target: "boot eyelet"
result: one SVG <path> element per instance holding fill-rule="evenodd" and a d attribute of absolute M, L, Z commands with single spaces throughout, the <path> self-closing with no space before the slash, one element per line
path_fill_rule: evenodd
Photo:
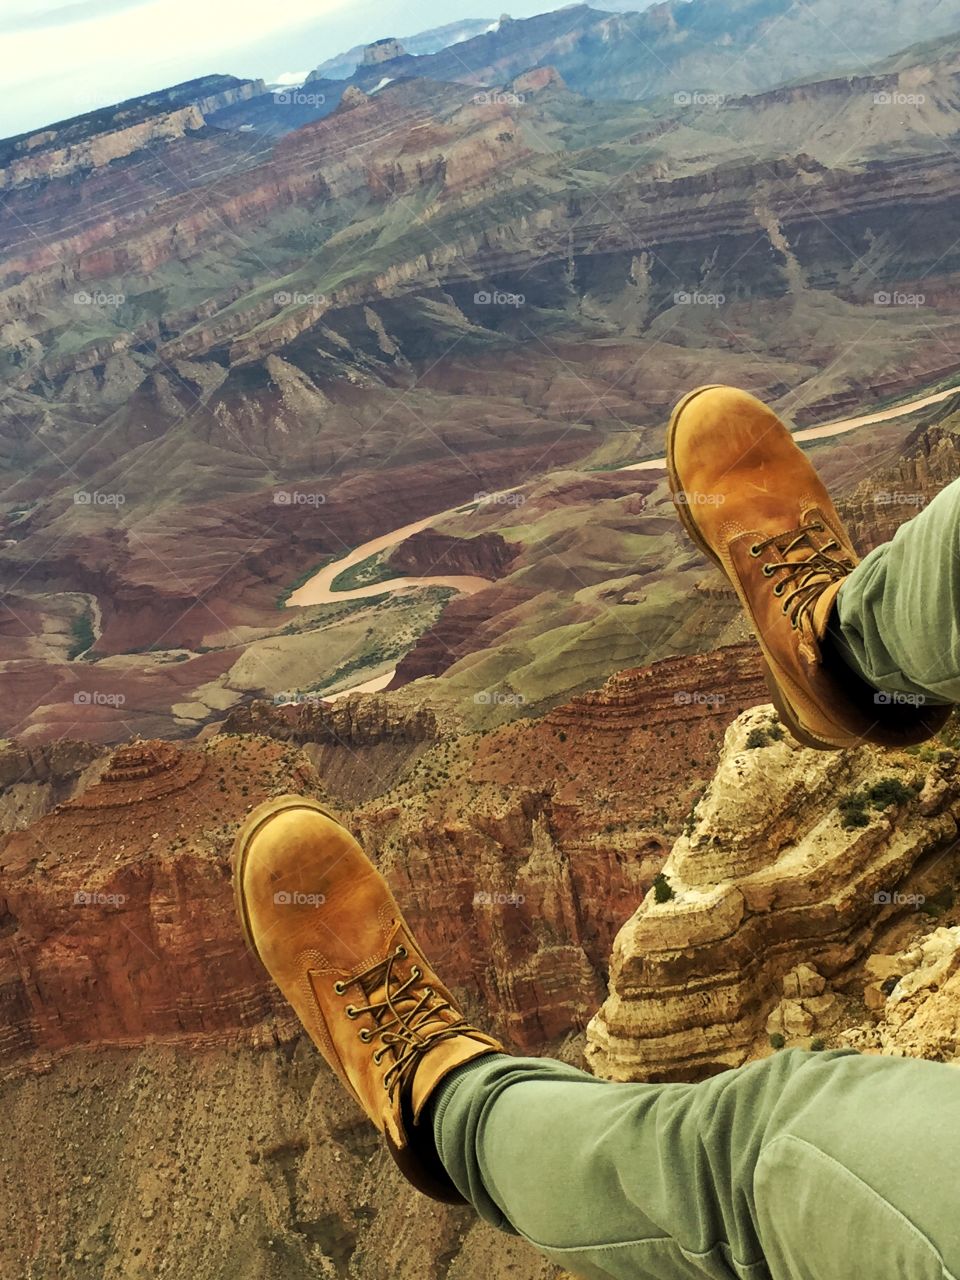
<path fill-rule="evenodd" d="M 422 972 L 418 966 L 414 966 L 411 971 L 411 975 L 414 979 L 418 979 L 422 976 Z"/>
<path fill-rule="evenodd" d="M 379 1066 L 381 1064 L 382 1056 L 382 1050 L 374 1051 L 373 1060 L 375 1064 Z"/>
<path fill-rule="evenodd" d="M 755 543 L 750 549 L 749 555 L 754 558 L 758 558 L 762 553 L 762 549 Z"/>
<path fill-rule="evenodd" d="M 771 565 L 763 565 L 762 572 L 763 576 L 768 578 L 773 576 L 774 570 Z"/>
<path fill-rule="evenodd" d="M 351 1005 L 347 1005 L 345 1009 L 346 1016 L 352 1020 L 358 1016 L 355 1006 Z"/>
<path fill-rule="evenodd" d="M 346 984 L 341 981 L 335 981 L 333 989 L 335 994 L 340 995 L 344 995 L 346 992 Z"/>
<path fill-rule="evenodd" d="M 405 958 L 408 954 L 406 949 L 403 945 L 399 945 L 396 949 L 395 954 L 398 958 Z"/>
<path fill-rule="evenodd" d="M 360 1030 L 358 1034 L 361 1041 L 368 1044 L 372 1038 L 372 1033 L 366 1028 Z"/>
<path fill-rule="evenodd" d="M 773 594 L 778 597 L 781 597 L 784 593 L 784 584 L 780 583 L 774 589 Z"/>

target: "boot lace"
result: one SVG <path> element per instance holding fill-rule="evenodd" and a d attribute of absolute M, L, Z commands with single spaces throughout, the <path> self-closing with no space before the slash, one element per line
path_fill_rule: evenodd
<path fill-rule="evenodd" d="M 358 1032 L 360 1040 L 368 1044 L 379 1038 L 382 1043 L 373 1053 L 373 1060 L 379 1066 L 386 1053 L 393 1053 L 395 1059 L 384 1075 L 384 1085 L 392 1103 L 397 1090 L 410 1078 L 424 1053 L 436 1043 L 466 1034 L 482 1034 L 458 1014 L 452 1022 L 441 1016 L 447 1012 L 456 1013 L 452 1005 L 429 986 L 417 993 L 415 985 L 423 975 L 419 966 L 414 965 L 405 980 L 396 970 L 396 961 L 405 959 L 409 952 L 399 944 L 389 955 L 347 981 L 339 981 L 334 984 L 335 994 L 345 996 L 351 985 L 358 984 L 369 1002 L 363 1005 L 349 1004 L 345 1009 L 347 1018 L 356 1019 L 365 1014 L 374 1015 L 376 1029 L 363 1028 Z M 372 998 L 379 990 L 381 999 Z"/>
<path fill-rule="evenodd" d="M 815 521 L 755 543 L 749 553 L 757 558 L 769 547 L 774 546 L 784 558 L 764 565 L 762 572 L 768 578 L 780 571 L 783 576 L 774 588 L 774 596 L 784 597 L 781 612 L 786 616 L 789 612 L 792 628 L 799 629 L 805 621 L 810 621 L 816 602 L 829 583 L 846 577 L 854 567 L 849 554 L 832 535 L 821 547 L 813 541 L 811 534 L 829 532 L 821 521 Z M 787 559 L 798 549 L 807 552 L 802 557 Z"/>

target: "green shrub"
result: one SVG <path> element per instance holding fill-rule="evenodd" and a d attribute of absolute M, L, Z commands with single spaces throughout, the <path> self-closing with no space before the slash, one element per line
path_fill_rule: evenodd
<path fill-rule="evenodd" d="M 654 895 L 656 903 L 662 903 L 670 900 L 675 897 L 675 893 L 667 877 L 661 871 L 655 878 L 653 884 Z"/>
<path fill-rule="evenodd" d="M 780 1050 L 784 1048 L 786 1043 L 784 1035 L 778 1032 L 774 1032 L 769 1035 L 769 1040 L 771 1047 L 775 1050 Z"/>
<path fill-rule="evenodd" d="M 754 728 L 749 733 L 746 740 L 746 749 L 753 749 L 761 748 L 768 745 L 769 739 L 767 732 L 759 728 Z"/>
<path fill-rule="evenodd" d="M 871 787 L 866 794 L 871 807 L 880 808 L 885 808 L 893 804 L 900 805 L 914 798 L 914 793 L 899 779 L 891 777 L 882 779 Z"/>
<path fill-rule="evenodd" d="M 826 1041 L 821 1037 L 816 1037 L 810 1041 L 810 1050 L 816 1052 L 823 1051 L 826 1047 Z"/>

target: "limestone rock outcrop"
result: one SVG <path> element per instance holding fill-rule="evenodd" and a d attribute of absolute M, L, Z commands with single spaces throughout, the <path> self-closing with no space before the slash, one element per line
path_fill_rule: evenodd
<path fill-rule="evenodd" d="M 428 742 L 436 739 L 439 732 L 435 714 L 428 708 L 405 708 L 378 694 L 359 695 L 355 694 L 334 702 L 326 702 L 319 696 L 308 696 L 299 704 L 281 705 L 260 701 L 252 702 L 230 713 L 223 725 L 224 732 L 241 734 L 256 733 L 301 744 L 310 743 L 367 746 L 383 742 Z"/>
<path fill-rule="evenodd" d="M 935 767 L 946 783 L 933 812 L 921 813 L 919 798 L 931 766 L 919 754 L 881 752 L 869 747 L 841 753 L 818 753 L 801 748 L 781 728 L 771 706 L 744 712 L 727 730 L 718 770 L 665 864 L 659 893 L 648 895 L 617 936 L 612 959 L 609 996 L 589 1026 L 587 1056 L 596 1074 L 619 1080 L 690 1079 L 742 1063 L 753 1052 L 772 1012 L 784 1000 L 780 1025 L 798 1034 L 812 1030 L 830 1002 L 809 1006 L 825 993 L 816 975 L 833 979 L 865 954 L 884 920 L 903 908 L 898 887 L 919 861 L 955 838 L 959 811 L 956 757 L 949 750 Z M 796 966 L 815 965 L 815 976 Z"/>
<path fill-rule="evenodd" d="M 404 56 L 405 51 L 400 41 L 395 38 L 385 38 L 370 44 L 365 47 L 363 55 L 362 65 L 366 67 L 378 65 Z"/>

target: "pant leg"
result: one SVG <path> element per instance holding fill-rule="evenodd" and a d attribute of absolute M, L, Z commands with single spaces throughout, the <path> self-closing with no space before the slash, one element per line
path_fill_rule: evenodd
<path fill-rule="evenodd" d="M 960 1070 L 943 1064 L 859 1055 L 849 1050 L 813 1054 L 793 1049 L 694 1085 L 610 1084 L 552 1060 L 490 1057 L 464 1067 L 440 1088 L 431 1114 L 437 1151 L 453 1182 L 488 1222 L 526 1238 L 559 1266 L 590 1280 L 959 1280 L 960 1257 Z"/>
<path fill-rule="evenodd" d="M 871 685 L 881 691 L 921 698 L 930 703 L 960 703 L 960 479 L 946 487 L 920 514 L 899 528 L 891 541 L 872 551 L 845 581 L 839 593 L 830 632 L 844 660 Z"/>

